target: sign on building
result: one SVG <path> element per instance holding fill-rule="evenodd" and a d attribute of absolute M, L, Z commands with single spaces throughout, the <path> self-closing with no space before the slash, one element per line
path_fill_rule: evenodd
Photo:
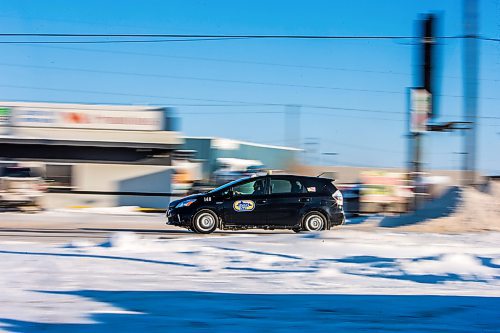
<path fill-rule="evenodd" d="M 10 120 L 11 109 L 7 107 L 0 107 L 0 126 L 4 125 L 4 126 L 9 124 Z"/>
<path fill-rule="evenodd" d="M 0 107 L 0 135 L 8 135 L 10 132 L 10 121 L 11 109 L 7 107 Z"/>
<path fill-rule="evenodd" d="M 427 90 L 420 88 L 411 89 L 411 121 L 410 128 L 412 133 L 418 133 L 425 132 L 427 127 L 427 123 L 431 109 L 431 94 Z"/>
<path fill-rule="evenodd" d="M 163 110 L 139 110 L 135 111 L 125 110 L 114 110 L 59 108 L 13 107 L 11 110 L 11 118 L 10 122 L 11 126 L 26 127 L 61 128 L 90 129 L 121 130 L 159 131 L 164 129 L 165 116 Z"/>

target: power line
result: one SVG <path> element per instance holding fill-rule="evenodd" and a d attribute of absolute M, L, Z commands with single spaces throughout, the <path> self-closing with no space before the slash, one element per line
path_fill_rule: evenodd
<path fill-rule="evenodd" d="M 327 109 L 337 111 L 369 112 L 376 113 L 403 114 L 400 112 L 395 112 L 379 110 L 356 108 L 333 107 L 309 105 L 304 105 L 305 108 L 316 108 Z M 232 105 L 222 104 L 218 105 L 208 104 L 196 104 L 192 105 L 188 104 L 169 104 L 169 106 L 199 106 L 212 107 L 216 106 L 218 107 L 222 106 L 227 107 L 249 107 L 262 106 L 283 107 L 287 104 L 265 103 L 260 104 L 258 103 L 245 105 L 237 104 Z M 395 119 L 371 117 L 363 117 L 348 115 L 329 114 L 317 112 L 309 112 L 307 114 L 323 116 L 333 116 L 339 118 L 347 118 L 382 121 L 404 121 Z M 233 115 L 240 115 L 243 113 L 247 113 L 247 111 L 241 112 L 232 111 L 200 112 L 180 112 L 184 115 L 223 115 L 227 116 Z M 39 106 L 38 108 L 45 109 L 51 109 L 72 110 L 76 109 L 74 107 L 56 106 Z M 253 110 L 252 114 L 256 113 L 261 114 L 283 114 L 284 110 L 276 111 L 257 111 Z M 33 89 L 40 90 L 54 90 L 54 88 L 45 88 L 33 87 Z M 79 91 L 71 89 L 74 93 Z M 151 107 L 156 105 L 147 105 Z M 60 89 L 64 91 L 68 89 Z M 106 94 L 108 92 L 100 92 Z M 86 93 L 87 91 L 80 91 Z"/>
<path fill-rule="evenodd" d="M 496 38 L 484 37 L 477 37 L 478 39 L 486 41 L 500 42 L 500 38 Z"/>
<path fill-rule="evenodd" d="M 216 41 L 239 40 L 248 39 L 246 38 L 193 38 L 191 39 L 165 39 L 143 40 L 111 40 L 89 41 L 0 41 L 0 44 L 106 44 L 129 43 L 152 43 L 175 42 L 188 42 L 211 41 Z"/>
<path fill-rule="evenodd" d="M 174 59 L 182 59 L 200 61 L 215 62 L 259 65 L 288 68 L 309 69 L 317 70 L 340 71 L 366 73 L 405 76 L 411 76 L 413 73 L 405 72 L 398 72 L 389 70 L 361 69 L 356 68 L 336 67 L 323 66 L 287 64 L 271 62 L 255 61 L 205 57 L 185 56 L 172 55 L 153 53 L 125 51 L 94 49 L 69 47 L 50 46 L 40 45 L 20 45 L 22 46 L 37 47 L 84 52 L 98 53 L 117 54 L 154 57 Z M 437 77 L 462 80 L 462 76 L 450 75 L 442 75 Z M 500 79 L 486 78 L 478 78 L 482 81 L 487 81 L 500 82 Z"/>
<path fill-rule="evenodd" d="M 135 37 L 159 37 L 182 38 L 193 38 L 197 37 L 203 39 L 212 37 L 215 38 L 223 38 L 225 39 L 234 37 L 257 38 L 281 38 L 304 39 L 412 39 L 417 38 L 412 36 L 342 36 L 308 35 L 231 35 L 217 34 L 213 35 L 199 34 L 118 34 L 80 34 L 58 33 L 5 33 L 0 35 L 10 37 L 15 36 L 20 37 L 24 36 L 39 37 Z M 447 39 L 470 38 L 476 38 L 491 41 L 500 41 L 498 38 L 493 38 L 477 36 L 440 36 L 435 38 Z M 54 19 L 49 20 L 38 18 L 26 18 L 30 20 L 53 21 L 74 23 L 90 25 L 95 25 L 90 23 L 77 21 Z M 119 26 L 130 28 L 138 28 L 138 26 L 122 25 Z M 3 14 L 1 17 L 8 18 L 13 18 Z"/>
<path fill-rule="evenodd" d="M 182 106 L 211 107 L 241 107 L 270 106 L 277 106 L 282 107 L 287 104 L 252 104 L 246 105 L 236 104 L 232 105 L 222 104 L 173 104 L 169 103 L 169 107 Z M 323 116 L 332 116 L 340 118 L 349 118 L 369 120 L 392 121 L 404 121 L 402 120 L 385 118 L 369 117 L 361 117 L 350 115 L 341 115 L 313 112 L 309 112 L 307 114 Z M 226 116 L 235 115 L 239 115 L 249 113 L 246 111 L 241 112 L 232 110 L 230 111 L 193 112 L 187 111 L 188 112 L 183 111 L 181 115 L 222 115 Z M 54 106 L 37 106 L 37 108 L 42 109 L 73 110 L 78 109 L 78 107 L 73 107 L 56 105 Z M 363 112 L 380 112 L 376 110 L 360 109 L 352 108 L 328 107 L 332 110 L 347 110 Z M 284 110 L 274 111 L 257 111 L 253 110 L 251 114 L 284 114 Z M 327 108 L 326 106 L 317 106 L 312 105 L 304 107 L 308 108 Z M 3 100 L 2 106 L 9 106 L 7 101 Z M 154 107 L 158 105 L 144 105 L 148 107 Z M 39 101 L 25 101 L 23 102 L 41 102 Z M 47 88 L 40 88 L 40 90 L 44 90 Z M 123 104 L 114 104 L 118 106 Z M 14 103 L 18 101 L 10 101 Z M 58 103 L 53 101 L 50 103 Z"/>
<path fill-rule="evenodd" d="M 150 74 L 131 72 L 100 70 L 65 67 L 31 65 L 5 63 L 0 63 L 0 66 L 4 66 L 39 69 L 48 70 L 70 71 L 90 73 L 95 73 L 119 75 L 123 75 L 160 78 L 177 79 L 201 81 L 205 81 L 225 83 L 258 85 L 273 86 L 297 88 L 320 89 L 331 90 L 369 92 L 393 94 L 406 94 L 405 92 L 401 91 L 382 90 L 353 88 L 337 87 L 314 85 L 288 84 L 289 83 L 269 82 L 242 80 L 220 79 L 215 78 L 199 77 L 174 75 L 154 74 Z"/>
<path fill-rule="evenodd" d="M 181 104 L 169 103 L 168 106 L 183 106 L 206 107 L 283 107 L 291 103 L 271 103 L 218 99 L 192 98 L 173 96 L 140 94 L 102 91 L 86 90 L 63 88 L 56 88 L 32 86 L 25 86 L 5 84 L 0 84 L 0 87 L 37 90 L 58 91 L 107 95 L 142 97 L 164 99 L 175 99 L 214 102 L 221 102 L 225 104 Z M 297 103 L 303 108 L 328 110 L 337 111 L 347 111 L 365 113 L 389 114 L 400 115 L 407 115 L 406 112 L 375 109 L 318 105 L 303 103 Z M 340 115 L 317 112 L 307 112 L 310 114 L 326 116 L 344 117 L 371 120 L 369 119 L 377 120 L 398 121 L 402 122 L 407 120 L 401 119 L 358 117 L 350 115 Z M 201 112 L 189 113 L 192 114 L 225 114 L 229 115 L 238 112 L 233 111 Z M 477 118 L 490 119 L 500 119 L 500 117 L 490 116 L 481 116 Z M 45 108 L 75 109 L 62 106 L 51 106 Z M 282 113 L 285 111 L 262 111 L 259 113 Z M 152 107 L 156 106 L 163 107 L 166 105 L 150 104 L 146 105 Z M 51 103 L 62 103 L 59 101 L 57 102 L 51 101 Z M 80 103 L 78 102 L 65 102 L 68 103 Z M 486 124 L 482 126 L 492 126 Z M 39 101 L 30 101 L 33 102 L 41 102 Z M 452 116 L 450 115 L 441 115 L 444 116 Z M 114 103 L 116 105 L 124 105 L 118 104 Z M 43 106 L 38 108 L 44 108 Z"/>
<path fill-rule="evenodd" d="M 236 38 L 259 39 L 412 39 L 416 38 L 415 36 L 395 35 L 273 35 L 271 34 L 267 35 L 243 34 L 239 35 L 225 34 L 130 34 L 122 33 L 118 34 L 100 33 L 90 34 L 92 33 L 0 33 L 0 37 L 40 37 L 63 38 L 75 37 L 80 38 L 198 38 L 202 39 L 207 38 Z M 451 39 L 462 38 L 461 36 L 440 36 L 439 39 Z"/>
<path fill-rule="evenodd" d="M 96 49 L 81 48 L 35 45 L 25 45 L 28 46 L 33 46 L 52 49 L 70 50 L 74 51 L 89 52 L 115 54 L 142 56 L 156 57 L 174 59 L 183 59 L 201 61 L 213 62 L 232 63 L 243 64 L 258 65 L 291 68 L 322 70 L 342 71 L 368 73 L 385 74 L 394 75 L 409 76 L 412 74 L 410 73 L 364 69 L 337 67 L 320 66 L 308 65 L 299 65 L 257 61 L 240 60 L 217 58 L 186 56 L 170 55 L 154 53 L 137 52 L 129 51 L 106 50 Z"/>
<path fill-rule="evenodd" d="M 292 39 L 325 40 L 397 40 L 414 39 L 418 38 L 414 36 L 396 35 L 256 35 L 250 34 L 246 35 L 206 34 L 107 34 L 101 33 L 97 34 L 81 33 L 0 33 L 0 37 L 27 37 L 72 38 L 134 38 L 134 40 L 89 41 L 62 41 L 58 43 L 98 43 L 102 42 L 109 43 L 125 43 L 138 42 L 142 43 L 159 42 L 170 42 L 174 39 L 198 39 L 197 41 L 212 39 L 222 40 L 227 39 Z M 486 41 L 500 42 L 500 39 L 481 36 L 472 36 L 457 35 L 453 36 L 437 36 L 436 39 L 451 39 L 474 38 Z M 11 41 L 5 43 L 56 43 L 56 41 Z M 144 40 L 140 38 L 163 38 L 152 40 Z"/>
<path fill-rule="evenodd" d="M 241 84 L 272 86 L 296 88 L 319 89 L 324 90 L 345 91 L 392 94 L 397 94 L 402 95 L 407 93 L 402 91 L 369 89 L 338 87 L 315 85 L 310 85 L 294 84 L 275 82 L 267 82 L 243 80 L 221 79 L 213 78 L 159 74 L 151 74 L 132 72 L 113 71 L 103 70 L 86 69 L 66 67 L 32 65 L 5 63 L 0 63 L 0 66 L 4 66 L 47 70 L 72 71 L 78 72 L 93 73 L 147 77 L 188 80 L 216 82 L 222 83 Z M 464 97 L 461 95 L 457 95 L 439 94 L 439 96 L 458 98 Z M 481 97 L 481 99 L 485 99 L 498 100 L 500 97 L 490 97 Z"/>
<path fill-rule="evenodd" d="M 233 105 L 224 104 L 219 106 L 242 107 L 253 107 L 257 106 L 278 107 L 289 105 L 289 103 L 273 103 L 257 102 L 232 100 L 216 99 L 192 98 L 162 95 L 139 94 L 131 93 L 114 92 L 106 91 L 86 90 L 66 88 L 56 88 L 46 87 L 30 86 L 6 84 L 0 84 L 0 87 L 48 91 L 65 92 L 84 93 L 106 95 L 108 95 L 142 97 L 164 99 L 174 99 L 189 100 L 213 102 L 234 103 Z M 405 114 L 404 112 L 380 110 L 374 109 L 355 108 L 326 106 L 321 105 L 301 104 L 300 105 L 307 108 L 337 110 L 359 112 L 398 114 Z M 206 104 L 200 104 L 197 106 L 213 106 L 213 104 L 208 105 Z M 154 104 L 150 106 L 158 106 Z"/>
<path fill-rule="evenodd" d="M 228 35 L 194 34 L 80 34 L 58 33 L 0 33 L 0 37 L 4 37 L 8 38 L 12 37 L 59 38 L 133 38 L 135 39 L 93 40 L 65 40 L 61 41 L 45 40 L 16 40 L 0 41 L 0 44 L 104 44 L 127 43 L 158 43 L 183 41 L 187 42 L 216 40 L 220 41 L 225 40 L 266 39 L 293 39 L 316 40 L 386 40 L 413 39 L 416 37 L 410 36 L 371 36 L 367 35 L 363 36 L 347 35 L 343 36 L 337 35 L 250 35 Z M 441 39 L 452 39 L 461 38 L 460 36 L 442 36 Z M 152 37 L 161 39 L 141 39 Z"/>

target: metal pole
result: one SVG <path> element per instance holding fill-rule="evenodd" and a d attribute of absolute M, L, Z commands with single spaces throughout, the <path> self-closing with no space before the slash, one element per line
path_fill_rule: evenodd
<path fill-rule="evenodd" d="M 414 167 L 413 163 L 414 159 L 413 153 L 414 151 L 414 138 L 413 134 L 411 130 L 411 117 L 412 113 L 411 108 L 412 110 L 411 93 L 411 88 L 408 88 L 407 91 L 407 121 L 406 119 L 407 129 L 406 127 L 407 134 L 406 136 L 408 140 L 407 151 L 407 177 L 408 185 L 413 185 L 414 183 L 413 175 Z M 408 201 L 407 206 L 407 211 L 410 211 L 414 209 L 414 202 Z"/>
<path fill-rule="evenodd" d="M 413 185 L 415 186 L 414 193 L 414 209 L 418 209 L 420 205 L 421 200 L 421 186 L 420 188 L 422 174 L 421 163 L 421 137 L 422 137 L 421 133 L 413 133 L 413 146 L 414 144 L 413 151 Z"/>
<path fill-rule="evenodd" d="M 463 171 L 463 185 L 473 185 L 476 181 L 476 171 L 477 115 L 478 81 L 477 77 L 478 73 L 478 0 L 464 0 L 464 11 L 463 15 L 464 29 L 464 49 L 463 64 L 464 78 L 463 82 L 464 96 L 464 117 L 466 122 L 470 122 L 470 129 L 464 132 L 464 148 Z"/>
<path fill-rule="evenodd" d="M 434 110 L 434 103 L 432 103 L 433 95 L 434 77 L 433 73 L 434 65 L 434 48 L 435 40 L 434 23 L 436 19 L 433 14 L 429 14 L 423 19 L 418 21 L 418 25 L 420 41 L 418 48 L 418 63 L 416 75 L 417 81 L 417 87 L 422 91 L 419 95 L 423 92 L 430 96 L 431 101 L 427 104 L 428 101 L 424 101 L 426 112 L 426 118 L 424 126 L 427 127 L 427 117 L 431 118 L 435 116 Z M 410 134 L 411 142 L 409 146 L 412 150 L 411 159 L 411 180 L 414 187 L 414 205 L 413 209 L 418 209 L 420 205 L 422 193 L 421 179 L 422 177 L 422 143 L 423 133 L 426 129 L 412 129 Z M 424 107 L 410 104 L 410 109 Z M 410 99 L 414 98 L 410 91 L 409 96 Z M 410 115 L 418 110 L 410 110 Z M 415 103 L 415 100 L 410 103 Z"/>

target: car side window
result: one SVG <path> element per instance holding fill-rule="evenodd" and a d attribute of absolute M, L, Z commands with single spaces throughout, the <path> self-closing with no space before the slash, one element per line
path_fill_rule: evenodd
<path fill-rule="evenodd" d="M 265 194 L 265 180 L 263 179 L 256 179 L 258 180 L 253 180 L 233 187 L 233 191 L 235 196 L 242 195 L 261 195 Z"/>
<path fill-rule="evenodd" d="M 287 193 L 305 193 L 307 192 L 305 188 L 301 182 L 297 180 L 291 179 L 272 179 L 271 182 L 271 192 L 272 194 Z"/>

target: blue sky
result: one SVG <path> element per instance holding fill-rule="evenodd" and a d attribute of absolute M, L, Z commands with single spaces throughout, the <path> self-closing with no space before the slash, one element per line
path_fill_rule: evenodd
<path fill-rule="evenodd" d="M 339 153 L 334 157 L 324 157 L 323 162 L 372 166 L 404 166 L 406 159 L 406 87 L 414 85 L 413 71 L 415 47 L 409 41 L 233 40 L 227 41 L 179 42 L 143 44 L 31 45 L 0 44 L 0 100 L 13 100 L 174 105 L 181 119 L 183 133 L 199 136 L 218 136 L 279 145 L 287 144 L 284 132 L 284 104 L 301 105 L 301 139 L 312 138 L 319 142 L 318 151 Z M 0 6 L 1 32 L 128 33 L 377 35 L 414 35 L 415 22 L 420 13 L 436 12 L 441 14 L 440 35 L 458 35 L 462 33 L 461 1 L 371 1 L 88 1 L 1 1 Z M 462 92 L 462 41 L 446 39 L 441 47 L 441 87 L 440 120 L 462 120 Z M 500 117 L 500 43 L 481 42 L 479 111 L 481 116 Z M 458 133 L 431 133 L 424 140 L 426 168 L 459 168 L 462 139 Z M 493 153 L 500 149 L 500 119 L 481 118 L 479 124 L 479 167 L 487 173 L 500 173 L 500 155 Z M 480 11 L 480 33 L 497 39 L 500 34 L 500 0 L 482 0 Z M 314 108 L 310 106 L 325 106 L 329 108 Z M 363 112 L 352 109 L 371 110 Z"/>

